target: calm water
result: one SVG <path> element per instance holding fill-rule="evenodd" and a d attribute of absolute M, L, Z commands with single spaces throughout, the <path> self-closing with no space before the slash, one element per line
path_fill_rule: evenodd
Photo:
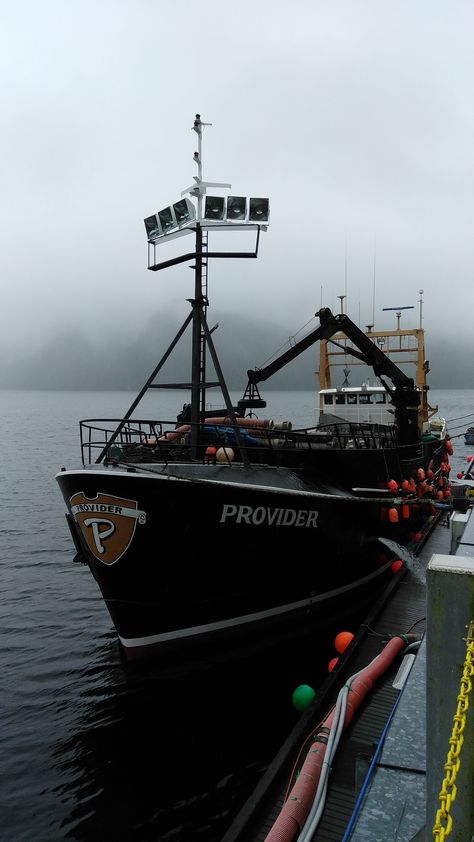
<path fill-rule="evenodd" d="M 1 717 L 0 790 L 0 838 L 6 842 L 53 842 L 57 840 L 158 840 L 218 842 L 255 785 L 298 715 L 291 705 L 291 692 L 300 682 L 315 685 L 322 679 L 319 664 L 333 655 L 331 640 L 317 640 L 299 648 L 289 645 L 268 657 L 236 658 L 226 665 L 202 661 L 184 672 L 180 665 L 131 668 L 122 661 L 110 619 L 89 570 L 72 562 L 73 550 L 64 515 L 64 505 L 54 477 L 61 466 L 72 467 L 79 463 L 78 419 L 89 417 L 118 417 L 130 404 L 135 395 L 113 393 L 0 392 L 1 470 L 0 496 L 1 626 L 0 703 Z M 309 392 L 266 392 L 268 417 L 301 425 L 314 423 L 314 395 Z M 474 413 L 474 392 L 460 390 L 429 393 L 447 419 Z M 174 418 L 184 402 L 182 393 L 165 393 L 168 416 Z M 466 466 L 463 438 L 454 438 L 453 470 Z M 140 406 L 140 415 L 156 414 L 155 393 Z M 452 437 L 461 434 L 472 418 L 452 423 Z M 170 563 L 179 563 L 179 538 L 169 550 Z"/>

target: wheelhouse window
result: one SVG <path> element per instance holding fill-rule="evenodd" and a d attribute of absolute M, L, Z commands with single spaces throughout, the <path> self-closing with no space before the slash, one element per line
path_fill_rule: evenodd
<path fill-rule="evenodd" d="M 386 393 L 375 393 L 374 395 L 376 405 L 377 404 L 385 404 L 386 402 Z"/>
<path fill-rule="evenodd" d="M 325 396 L 324 394 L 324 404 L 327 405 L 332 405 L 333 401 L 333 395 L 330 395 L 326 394 Z"/>
<path fill-rule="evenodd" d="M 336 394 L 335 399 L 335 403 L 339 405 L 344 404 L 345 404 L 346 401 L 345 400 L 346 396 L 343 394 Z"/>
<path fill-rule="evenodd" d="M 371 404 L 372 402 L 372 395 L 370 394 L 360 394 L 359 397 L 359 403 L 360 405 L 364 405 Z"/>
<path fill-rule="evenodd" d="M 347 404 L 350 405 L 356 405 L 357 403 L 357 395 L 355 395 L 347 394 L 346 399 L 347 397 Z"/>

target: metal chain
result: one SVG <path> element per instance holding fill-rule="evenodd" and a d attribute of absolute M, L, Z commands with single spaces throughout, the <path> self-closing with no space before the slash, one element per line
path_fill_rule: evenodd
<path fill-rule="evenodd" d="M 451 833 L 452 827 L 451 806 L 456 798 L 457 790 L 455 782 L 460 766 L 460 756 L 464 738 L 463 734 L 466 723 L 466 716 L 469 705 L 469 694 L 472 688 L 471 678 L 474 673 L 474 620 L 469 623 L 466 641 L 466 654 L 460 684 L 460 691 L 457 697 L 457 707 L 453 719 L 453 727 L 449 742 L 450 746 L 444 766 L 445 774 L 439 795 L 440 807 L 437 811 L 435 823 L 433 827 L 433 836 L 436 842 L 441 842 Z"/>

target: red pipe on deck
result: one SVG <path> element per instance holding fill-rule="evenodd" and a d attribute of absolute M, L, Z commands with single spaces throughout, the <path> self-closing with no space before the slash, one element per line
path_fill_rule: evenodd
<path fill-rule="evenodd" d="M 298 777 L 276 821 L 265 838 L 265 842 L 292 842 L 302 829 L 316 794 L 327 748 L 327 741 L 334 716 L 334 708 L 326 717 L 319 728 L 314 739 L 314 744 L 308 752 Z M 352 680 L 348 697 L 344 725 L 344 729 L 349 725 L 355 712 L 375 682 L 388 668 L 402 649 L 407 645 L 401 637 L 394 637 L 386 645 L 380 654 Z"/>

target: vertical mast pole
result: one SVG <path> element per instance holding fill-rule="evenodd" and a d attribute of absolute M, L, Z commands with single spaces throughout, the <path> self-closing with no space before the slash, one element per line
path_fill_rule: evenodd
<path fill-rule="evenodd" d="M 202 232 L 201 224 L 202 214 L 202 124 L 199 113 L 196 116 L 193 127 L 198 136 L 198 151 L 193 154 L 198 167 L 197 186 L 197 216 L 195 249 L 196 255 L 194 268 L 195 272 L 195 283 L 193 309 L 192 344 L 191 400 L 191 439 L 192 457 L 196 459 L 200 416 L 200 410 L 201 402 L 204 406 L 204 386 L 202 378 L 204 374 L 201 370 L 201 325 L 200 314 L 202 306 Z"/>

